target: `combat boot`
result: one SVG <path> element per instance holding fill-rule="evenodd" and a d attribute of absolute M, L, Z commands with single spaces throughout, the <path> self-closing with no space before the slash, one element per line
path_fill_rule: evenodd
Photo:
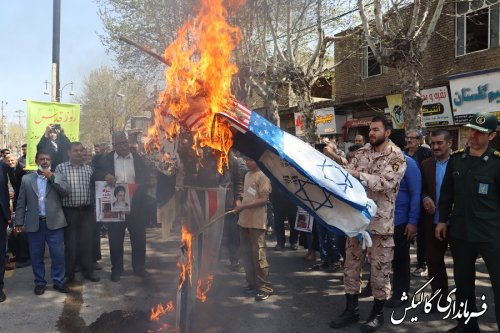
<path fill-rule="evenodd" d="M 358 295 L 350 294 L 346 294 L 346 308 L 344 312 L 338 317 L 331 321 L 330 327 L 335 329 L 344 327 L 354 323 L 358 322 L 359 318 Z"/>
<path fill-rule="evenodd" d="M 385 302 L 385 300 L 382 300 L 374 299 L 374 303 L 371 314 L 366 323 L 362 325 L 361 330 L 364 333 L 371 333 L 375 332 L 384 325 L 384 317 L 383 310 Z"/>

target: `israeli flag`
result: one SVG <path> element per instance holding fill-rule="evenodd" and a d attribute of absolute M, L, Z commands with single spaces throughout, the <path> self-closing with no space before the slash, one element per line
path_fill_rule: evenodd
<path fill-rule="evenodd" d="M 332 230 L 339 229 L 350 237 L 361 236 L 365 240 L 364 245 L 371 246 L 371 240 L 366 229 L 377 210 L 376 204 L 367 195 L 364 186 L 339 165 L 329 158 L 298 138 L 285 132 L 255 112 L 252 112 L 248 123 L 248 131 L 244 135 L 236 136 L 235 148 L 256 159 L 262 170 L 271 180 L 274 186 L 279 186 L 288 193 L 295 202 L 309 212 L 316 220 Z M 244 145 L 246 149 L 239 149 Z"/>

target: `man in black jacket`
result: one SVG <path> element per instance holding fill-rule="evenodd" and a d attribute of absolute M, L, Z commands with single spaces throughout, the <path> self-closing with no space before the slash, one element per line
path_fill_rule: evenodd
<path fill-rule="evenodd" d="M 6 230 L 8 223 L 10 219 L 9 198 L 8 183 L 7 175 L 8 167 L 5 163 L 0 163 L 0 303 L 5 301 L 6 297 L 4 291 L 3 293 L 5 266 L 6 262 L 5 258 L 6 254 Z"/>
<path fill-rule="evenodd" d="M 134 274 L 140 276 L 146 276 L 145 265 L 146 239 L 143 209 L 146 205 L 146 188 L 148 173 L 143 158 L 136 154 L 130 151 L 128 140 L 125 132 L 114 132 L 112 136 L 113 151 L 99 159 L 95 173 L 95 181 L 106 181 L 109 185 L 113 186 L 117 183 L 138 184 L 132 199 L 130 213 L 126 215 L 125 222 L 110 222 L 108 225 L 108 235 L 112 268 L 111 281 L 118 282 L 124 270 L 123 263 L 123 246 L 125 229 L 128 229 L 131 241 L 132 251 L 132 263 Z"/>

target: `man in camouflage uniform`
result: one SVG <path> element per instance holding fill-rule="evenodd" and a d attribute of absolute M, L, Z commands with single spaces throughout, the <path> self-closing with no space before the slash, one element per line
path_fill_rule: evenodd
<path fill-rule="evenodd" d="M 371 262 L 371 283 L 374 299 L 374 304 L 370 317 L 362 327 L 362 332 L 376 332 L 384 323 L 383 311 L 384 303 L 390 296 L 391 291 L 390 276 L 393 257 L 394 245 L 393 235 L 394 231 L 394 209 L 400 182 L 405 172 L 406 162 L 402 152 L 389 138 L 391 131 L 390 125 L 384 116 L 376 116 L 371 120 L 369 137 L 370 143 L 359 149 L 351 162 L 347 164 L 345 160 L 328 149 L 325 153 L 339 163 L 344 165 L 347 171 L 364 185 L 368 192 L 368 197 L 372 199 L 377 203 L 378 209 L 367 229 L 371 235 L 373 244 L 365 253 L 358 238 L 348 238 L 346 246 L 346 256 L 344 272 L 344 280 L 346 296 L 346 310 L 338 317 L 331 322 L 330 327 L 335 328 L 342 328 L 359 320 L 358 300 L 361 284 L 360 275 L 366 252 Z"/>

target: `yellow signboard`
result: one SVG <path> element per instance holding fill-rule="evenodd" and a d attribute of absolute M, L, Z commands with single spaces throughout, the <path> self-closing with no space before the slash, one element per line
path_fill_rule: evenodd
<path fill-rule="evenodd" d="M 402 100 L 402 95 L 400 94 L 396 94 L 398 95 L 392 95 L 386 96 L 387 101 L 390 114 L 392 120 L 393 128 L 396 129 L 404 129 L 405 122 L 404 121 L 403 107 L 401 106 L 403 105 Z"/>
<path fill-rule="evenodd" d="M 59 124 L 70 141 L 78 141 L 79 137 L 80 104 L 64 104 L 52 102 L 27 101 L 27 132 L 26 139 L 27 147 L 26 170 L 37 170 L 35 160 L 37 145 L 44 134 L 46 127 L 51 124 Z"/>

